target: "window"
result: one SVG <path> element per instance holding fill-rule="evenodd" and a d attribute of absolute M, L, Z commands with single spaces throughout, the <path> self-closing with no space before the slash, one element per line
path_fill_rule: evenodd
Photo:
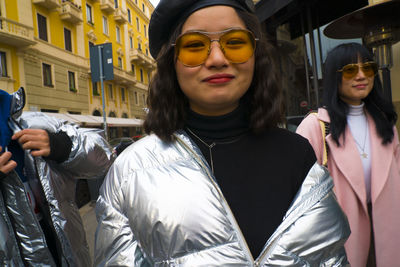
<path fill-rule="evenodd" d="M 138 42 L 138 50 L 142 51 L 141 44 L 142 43 Z"/>
<path fill-rule="evenodd" d="M 120 87 L 122 88 L 120 88 L 121 92 L 121 98 L 122 102 L 126 102 L 125 93 L 125 88 Z"/>
<path fill-rule="evenodd" d="M 113 88 L 112 84 L 108 84 L 108 91 L 109 97 L 110 99 L 114 99 L 113 94 Z"/>
<path fill-rule="evenodd" d="M 69 86 L 69 90 L 75 92 L 77 91 L 75 83 L 75 73 L 70 71 L 68 71 L 68 76 Z"/>
<path fill-rule="evenodd" d="M 65 46 L 65 50 L 72 52 L 71 34 L 71 31 L 66 28 L 64 28 L 64 38 Z"/>
<path fill-rule="evenodd" d="M 139 1 L 135 0 L 135 4 L 138 4 L 138 2 Z"/>
<path fill-rule="evenodd" d="M 98 91 L 97 82 L 92 82 L 92 92 L 94 96 L 98 96 L 100 95 Z"/>
<path fill-rule="evenodd" d="M 140 31 L 139 19 L 137 16 L 136 18 L 137 30 Z"/>
<path fill-rule="evenodd" d="M 142 11 L 145 12 L 145 6 L 143 2 L 142 5 Z"/>
<path fill-rule="evenodd" d="M 48 41 L 47 30 L 47 24 L 46 17 L 43 16 L 39 14 L 37 14 L 38 32 L 39 37 L 41 40 Z"/>
<path fill-rule="evenodd" d="M 114 0 L 115 9 L 116 8 L 118 8 L 118 0 Z"/>
<path fill-rule="evenodd" d="M 144 34 L 147 38 L 147 29 L 146 25 L 142 25 L 144 26 Z"/>
<path fill-rule="evenodd" d="M 9 76 L 7 74 L 7 68 L 6 57 L 6 53 L 2 51 L 0 51 L 0 75 L 1 77 L 5 77 Z"/>
<path fill-rule="evenodd" d="M 87 22 L 92 25 L 94 25 L 93 21 L 92 12 L 92 7 L 90 5 L 86 4 L 86 12 Z"/>
<path fill-rule="evenodd" d="M 103 33 L 107 35 L 109 34 L 108 29 L 108 21 L 106 17 L 104 15 L 103 17 Z"/>
<path fill-rule="evenodd" d="M 121 43 L 121 38 L 120 29 L 117 25 L 116 30 L 116 39 L 118 43 Z"/>
<path fill-rule="evenodd" d="M 128 22 L 131 23 L 132 22 L 131 13 L 130 9 L 127 9 Z"/>
<path fill-rule="evenodd" d="M 43 84 L 46 86 L 53 87 L 52 80 L 51 65 L 44 63 L 42 63 L 43 79 Z"/>
<path fill-rule="evenodd" d="M 146 98 L 144 93 L 142 96 L 143 106 L 146 106 Z"/>
<path fill-rule="evenodd" d="M 135 104 L 138 105 L 138 96 L 137 92 L 134 92 L 134 94 Z"/>
<path fill-rule="evenodd" d="M 145 53 L 146 51 L 146 55 L 148 55 L 148 48 L 146 48 Z"/>
<path fill-rule="evenodd" d="M 144 79 L 143 78 L 143 69 L 140 69 L 140 79 L 142 83 Z"/>
<path fill-rule="evenodd" d="M 131 70 L 134 75 L 135 72 L 135 65 L 133 64 L 131 64 Z"/>
<path fill-rule="evenodd" d="M 133 39 L 131 35 L 129 38 L 130 44 L 130 48 L 133 49 Z"/>
<path fill-rule="evenodd" d="M 121 68 L 122 68 L 122 58 L 120 57 L 118 57 L 118 67 Z"/>

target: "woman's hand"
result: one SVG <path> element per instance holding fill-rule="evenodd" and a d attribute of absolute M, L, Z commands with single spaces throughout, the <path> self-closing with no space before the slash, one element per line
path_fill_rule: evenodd
<path fill-rule="evenodd" d="M 6 152 L 2 153 L 2 148 L 0 145 L 0 151 L 1 155 L 0 156 L 0 176 L 7 174 L 13 170 L 17 165 L 17 164 L 14 160 L 10 160 L 10 159 L 12 155 L 10 152 Z"/>
<path fill-rule="evenodd" d="M 12 136 L 12 140 L 17 140 L 21 145 L 24 150 L 31 149 L 31 156 L 41 156 L 46 157 L 50 155 L 50 140 L 47 131 L 40 129 L 25 129 L 16 133 Z"/>

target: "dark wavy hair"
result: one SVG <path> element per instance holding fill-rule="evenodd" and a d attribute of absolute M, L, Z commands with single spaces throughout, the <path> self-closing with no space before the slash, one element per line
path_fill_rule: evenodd
<path fill-rule="evenodd" d="M 266 129 L 277 126 L 283 119 L 283 101 L 277 69 L 276 60 L 273 51 L 273 47 L 266 39 L 262 32 L 260 23 L 255 15 L 248 12 L 236 9 L 238 16 L 242 19 L 246 26 L 258 39 L 255 51 L 255 65 L 253 79 L 249 88 L 241 100 L 249 107 L 249 126 L 252 131 L 257 134 L 262 132 Z M 149 90 L 148 103 L 149 111 L 144 123 L 144 129 L 147 134 L 153 132 L 161 139 L 167 142 L 173 141 L 173 132 L 184 127 L 186 116 L 189 106 L 188 100 L 182 91 L 177 80 L 175 68 L 175 61 L 174 48 L 170 45 L 174 42 L 181 32 L 183 21 L 177 25 L 171 36 L 169 41 L 163 45 L 157 57 L 157 71 L 149 85 Z"/>
<path fill-rule="evenodd" d="M 341 72 L 337 72 L 345 65 L 358 62 L 359 57 L 362 62 L 373 61 L 373 56 L 366 47 L 358 43 L 346 43 L 337 46 L 328 53 L 324 66 L 323 93 L 322 105 L 327 109 L 331 120 L 330 127 L 330 132 L 334 141 L 339 147 L 339 136 L 344 135 L 347 122 L 348 106 L 339 96 L 339 87 L 341 86 L 342 78 Z M 382 144 L 386 144 L 392 141 L 394 134 L 393 127 L 396 123 L 397 117 L 393 104 L 383 97 L 382 84 L 380 80 L 379 75 L 375 75 L 373 88 L 367 97 L 363 101 L 368 112 L 375 122 L 378 135 L 382 138 Z"/>

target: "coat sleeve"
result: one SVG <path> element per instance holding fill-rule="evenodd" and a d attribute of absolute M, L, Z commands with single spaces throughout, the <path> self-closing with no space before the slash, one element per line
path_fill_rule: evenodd
<path fill-rule="evenodd" d="M 393 129 L 394 133 L 393 142 L 392 140 L 393 146 L 394 158 L 396 162 L 397 166 L 400 166 L 400 148 L 398 132 L 396 127 L 394 125 Z"/>
<path fill-rule="evenodd" d="M 296 130 L 296 134 L 297 133 L 301 135 L 307 139 L 313 148 L 319 164 L 322 164 L 323 150 L 323 142 L 321 129 L 317 116 L 313 115 L 314 114 L 309 114 L 301 123 Z"/>
<path fill-rule="evenodd" d="M 102 130 L 91 128 L 82 128 L 75 124 L 71 123 L 52 117 L 46 115 L 40 112 L 23 112 L 18 122 L 20 130 L 29 128 L 36 129 L 43 129 L 49 132 L 56 133 L 61 131 L 65 132 L 72 142 L 72 147 L 68 157 L 65 161 L 60 164 L 52 165 L 53 168 L 62 168 L 62 171 L 70 173 L 75 179 L 101 178 L 105 176 L 114 159 L 114 156 L 108 143 L 103 137 Z"/>
<path fill-rule="evenodd" d="M 95 261 L 95 266 L 142 266 L 140 267 L 150 266 L 145 259 L 129 224 L 129 220 L 123 211 L 124 201 L 125 197 L 123 191 L 127 186 L 121 180 L 121 175 L 115 163 L 110 169 L 100 190 L 100 195 L 97 201 L 96 208 L 96 216 L 98 224 L 95 236 L 95 251 L 94 255 Z"/>
<path fill-rule="evenodd" d="M 98 178 L 104 177 L 112 163 L 114 159 L 111 148 L 108 143 L 103 137 L 101 133 L 102 131 L 98 129 L 86 128 L 81 128 L 72 124 L 65 124 L 57 130 L 64 131 L 69 136 L 72 142 L 72 148 L 68 159 L 61 164 L 73 174 L 75 178 L 79 179 Z"/>

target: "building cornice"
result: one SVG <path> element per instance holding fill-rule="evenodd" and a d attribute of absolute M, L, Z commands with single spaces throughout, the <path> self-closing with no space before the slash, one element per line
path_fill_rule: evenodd
<path fill-rule="evenodd" d="M 37 43 L 29 48 L 23 50 L 25 54 L 29 54 L 30 60 L 34 60 L 35 54 L 43 55 L 54 60 L 62 62 L 67 64 L 74 65 L 85 70 L 83 71 L 87 71 L 90 67 L 89 60 L 90 59 L 85 57 L 74 54 L 66 51 L 56 46 L 49 43 L 43 41 L 36 37 L 35 38 Z M 26 55 L 23 56 L 26 57 Z"/>

